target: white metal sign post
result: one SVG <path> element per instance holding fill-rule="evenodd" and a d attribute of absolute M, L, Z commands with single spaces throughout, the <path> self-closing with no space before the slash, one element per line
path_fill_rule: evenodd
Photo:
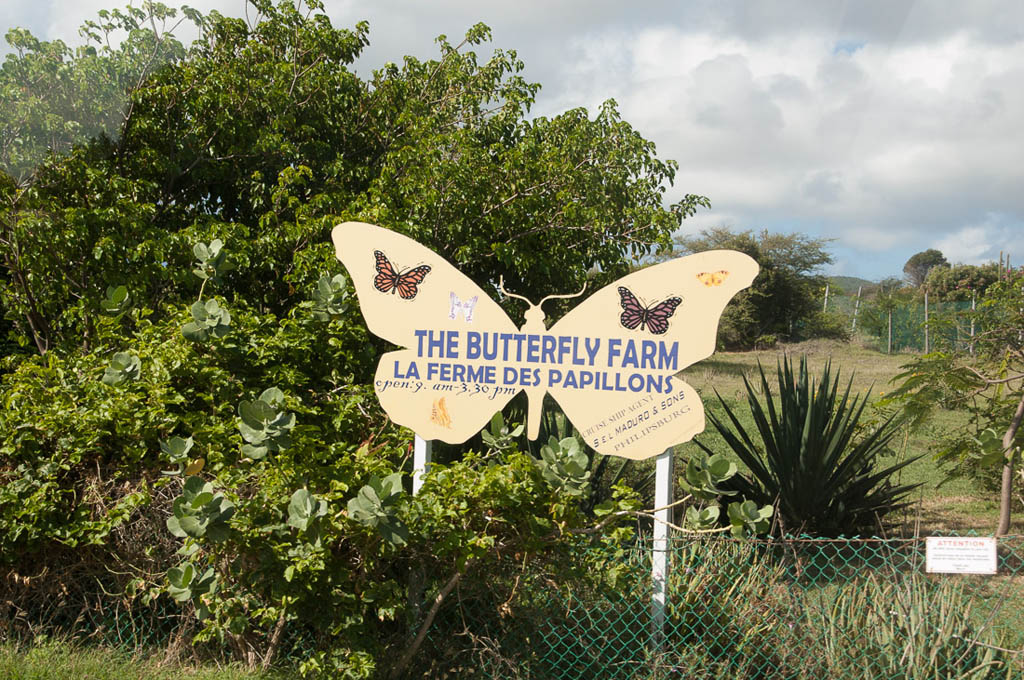
<path fill-rule="evenodd" d="M 423 477 L 428 472 L 432 457 L 432 441 L 426 440 L 416 434 L 414 440 L 414 454 L 412 484 L 413 495 L 417 495 L 423 483 Z"/>
<path fill-rule="evenodd" d="M 672 512 L 673 494 L 673 449 L 669 448 L 656 458 L 655 515 L 653 530 L 652 561 L 652 578 L 653 590 L 651 614 L 652 638 L 652 647 L 657 653 L 662 647 L 664 627 L 666 616 L 667 591 L 671 546 L 669 534 Z"/>

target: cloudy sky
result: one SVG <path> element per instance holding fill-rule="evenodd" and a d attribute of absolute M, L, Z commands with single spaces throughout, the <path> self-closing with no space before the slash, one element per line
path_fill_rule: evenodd
<path fill-rule="evenodd" d="M 1016 265 L 1024 262 L 1024 2 L 815 0 L 729 1 L 520 0 L 514 3 L 459 0 L 326 0 L 327 12 L 337 27 L 369 20 L 371 44 L 356 67 L 362 73 L 407 54 L 435 57 L 434 37 L 443 33 L 456 42 L 472 24 L 482 20 L 493 29 L 493 47 L 516 49 L 526 64 L 526 78 L 543 84 L 533 114 L 549 116 L 580 105 L 593 111 L 604 99 L 615 98 L 625 119 L 657 144 L 659 156 L 681 164 L 670 200 L 689 192 L 709 196 L 713 206 L 685 223 L 685 232 L 713 226 L 804 233 L 833 240 L 831 273 L 875 279 L 901 274 L 904 262 L 917 251 L 938 247 L 951 262 L 980 263 L 1010 252 Z M 0 28 L 24 26 L 40 37 L 78 43 L 77 27 L 101 8 L 126 4 L 125 0 L 4 0 Z M 244 0 L 190 0 L 191 7 L 244 17 Z"/>

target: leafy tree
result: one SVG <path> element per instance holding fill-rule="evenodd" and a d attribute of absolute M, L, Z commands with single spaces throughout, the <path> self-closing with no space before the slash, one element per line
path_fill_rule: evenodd
<path fill-rule="evenodd" d="M 138 302 L 160 313 L 160 304 L 188 299 L 193 283 L 177 274 L 192 243 L 217 238 L 232 245 L 239 268 L 225 279 L 225 296 L 245 296 L 260 310 L 282 315 L 292 304 L 295 290 L 310 284 L 332 263 L 328 229 L 345 218 L 385 224 L 422 241 L 479 281 L 505 280 L 526 296 L 579 289 L 588 271 L 597 267 L 606 279 L 626 272 L 628 257 L 668 245 L 670 233 L 705 199 L 687 194 L 666 210 L 665 193 L 677 166 L 655 158 L 653 146 L 622 120 L 610 101 L 593 118 L 580 108 L 552 118 L 526 118 L 538 87 L 517 75 L 523 66 L 514 52 L 498 50 L 484 63 L 469 48 L 489 38 L 487 27 L 475 26 L 459 46 L 440 39 L 440 59 L 390 64 L 365 81 L 348 69 L 368 40 L 365 23 L 350 31 L 331 27 L 325 17 L 308 19 L 296 6 L 257 1 L 263 19 L 250 28 L 243 21 L 214 14 L 203 20 L 203 38 L 129 91 L 120 137 L 102 136 L 38 167 L 31 183 L 5 185 L 0 222 L 4 261 L 10 277 L 2 296 L 20 332 L 42 352 L 59 345 L 92 345 L 97 304 L 108 287 L 126 284 Z M 63 53 L 64 61 L 115 63 L 106 70 L 127 71 L 136 57 L 130 43 L 121 50 Z M 32 68 L 34 53 L 8 58 L 10 77 Z"/>
<path fill-rule="evenodd" d="M 948 348 L 916 359 L 904 366 L 905 371 L 895 379 L 903 381 L 895 394 L 918 424 L 925 423 L 937 407 L 966 410 L 971 416 L 963 427 L 948 434 L 938 455 L 941 460 L 958 464 L 950 474 L 958 474 L 976 467 L 999 469 L 999 515 L 996 533 L 1003 536 L 1009 530 L 1015 479 L 1014 473 L 1024 436 L 1020 427 L 1024 412 L 1024 344 L 1020 330 L 1024 325 L 1024 314 L 1020 302 L 1024 292 L 1024 273 L 1017 271 L 1010 278 L 991 284 L 979 302 L 974 318 L 978 329 L 969 346 Z"/>
<path fill-rule="evenodd" d="M 4 123 L 0 135 L 0 166 L 21 185 L 29 184 L 35 169 L 51 155 L 67 153 L 74 144 L 101 137 L 117 138 L 130 116 L 130 95 L 158 68 L 183 56 L 184 48 L 172 33 L 184 21 L 203 22 L 199 14 L 187 8 L 177 11 L 156 2 L 145 2 L 143 6 L 101 11 L 97 20 L 88 22 L 80 29 L 88 43 L 74 49 L 60 41 L 42 42 L 25 29 L 13 28 L 5 35 L 11 52 L 0 69 L 0 118 Z"/>
<path fill-rule="evenodd" d="M 920 287 L 925 281 L 930 270 L 936 267 L 948 267 L 949 263 L 941 252 L 935 249 L 927 249 L 927 250 L 919 252 L 910 257 L 904 266 L 903 270 L 910 284 L 915 287 Z"/>
<path fill-rule="evenodd" d="M 752 231 L 734 232 L 718 226 L 694 236 L 677 236 L 672 256 L 720 248 L 737 250 L 753 257 L 761 268 L 752 286 L 738 294 L 725 310 L 720 323 L 720 340 L 726 346 L 732 348 L 750 347 L 769 338 L 793 340 L 816 335 L 842 335 L 842 329 L 833 327 L 821 319 L 821 299 L 827 280 L 818 272 L 821 267 L 832 262 L 832 256 L 824 249 L 829 241 L 800 234 L 778 234 L 765 231 L 758 233 Z"/>
<path fill-rule="evenodd" d="M 156 2 L 146 2 L 142 7 L 100 12 L 98 20 L 85 23 L 81 31 L 88 43 L 73 50 L 61 41 L 42 42 L 23 29 L 10 29 L 5 38 L 12 51 L 0 67 L 0 239 L 1 288 L 5 291 L 5 317 L 0 328 L 5 348 L 9 353 L 8 337 L 13 335 L 14 347 L 28 339 L 36 339 L 38 352 L 49 348 L 49 319 L 33 302 L 22 306 L 6 296 L 10 291 L 19 290 L 22 296 L 33 297 L 33 272 L 22 256 L 25 247 L 18 230 L 12 228 L 10 211 L 26 201 L 25 190 L 32 185 L 38 168 L 50 157 L 68 152 L 74 144 L 119 135 L 130 114 L 130 95 L 160 66 L 183 56 L 184 48 L 170 32 L 186 19 L 201 23 L 200 15 L 185 7 L 183 18 L 176 20 L 177 12 Z M 12 333 L 11 316 L 19 319 L 22 333 Z M 110 46 L 114 34 L 122 41 L 116 48 Z M 24 334 L 25 326 L 33 330 Z"/>
<path fill-rule="evenodd" d="M 982 297 L 989 286 L 999 279 L 999 268 L 996 263 L 991 262 L 983 265 L 969 265 L 959 264 L 949 267 L 942 266 L 929 269 L 924 285 L 936 301 L 964 302 L 969 301 L 974 297 Z"/>

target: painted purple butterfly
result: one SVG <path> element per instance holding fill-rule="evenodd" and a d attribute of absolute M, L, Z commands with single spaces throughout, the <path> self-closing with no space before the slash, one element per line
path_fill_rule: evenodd
<path fill-rule="evenodd" d="M 623 286 L 619 286 L 620 303 L 623 311 L 620 317 L 620 322 L 625 328 L 633 330 L 639 327 L 657 335 L 665 334 L 669 327 L 669 319 L 682 302 L 682 297 L 672 297 L 649 307 L 645 307 L 630 290 Z"/>

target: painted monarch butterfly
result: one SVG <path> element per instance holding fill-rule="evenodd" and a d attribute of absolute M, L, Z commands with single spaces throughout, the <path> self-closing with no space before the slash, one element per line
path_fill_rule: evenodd
<path fill-rule="evenodd" d="M 398 274 L 384 253 L 379 250 L 374 250 L 376 274 L 374 278 L 374 288 L 383 293 L 398 293 L 402 299 L 411 300 L 416 297 L 418 290 L 418 285 L 423 282 L 427 274 L 431 271 L 431 267 L 427 265 L 418 266 Z"/>

